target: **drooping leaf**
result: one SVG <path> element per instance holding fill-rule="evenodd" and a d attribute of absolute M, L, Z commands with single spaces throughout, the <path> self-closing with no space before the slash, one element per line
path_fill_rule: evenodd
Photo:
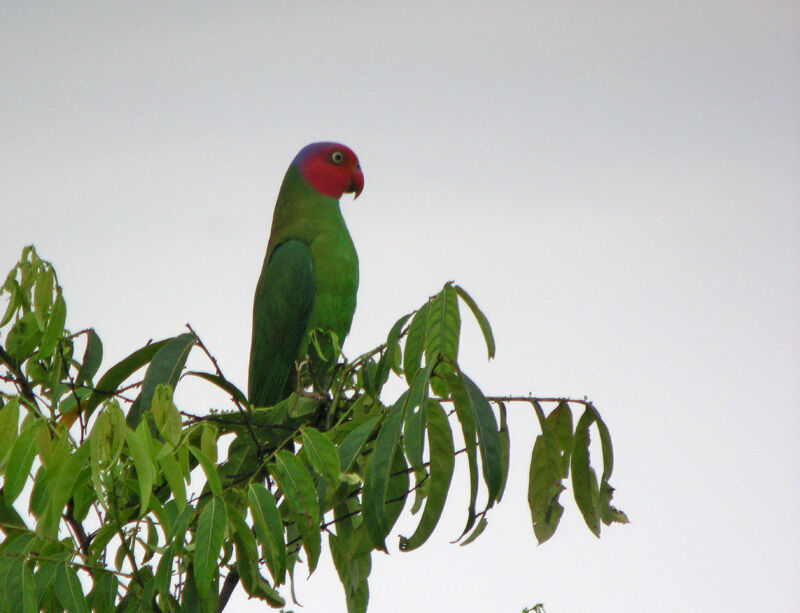
<path fill-rule="evenodd" d="M 139 489 L 141 506 L 141 512 L 143 515 L 148 507 L 148 503 L 155 477 L 155 468 L 148 449 L 148 445 L 145 441 L 144 434 L 145 428 L 140 428 L 135 432 L 130 429 L 126 429 L 125 438 L 131 458 L 135 467 Z"/>
<path fill-rule="evenodd" d="M 562 401 L 558 405 L 547 417 L 547 423 L 552 430 L 561 456 L 561 462 L 563 470 L 562 477 L 567 478 L 569 470 L 569 461 L 573 443 L 572 438 L 572 414 L 569 406 L 567 402 Z"/>
<path fill-rule="evenodd" d="M 81 384 L 90 384 L 98 370 L 102 362 L 103 352 L 103 345 L 101 339 L 92 327 L 87 332 L 87 342 L 81 366 L 76 377 L 76 383 Z"/>
<path fill-rule="evenodd" d="M 63 510 L 71 498 L 79 476 L 82 474 L 82 468 L 86 465 L 90 449 L 90 443 L 86 441 L 66 459 L 61 469 L 57 474 L 52 485 L 49 489 L 50 495 L 44 521 L 40 521 L 38 527 L 40 534 L 53 538 L 57 537 L 58 526 Z"/>
<path fill-rule="evenodd" d="M 485 514 L 482 514 L 479 520 L 477 525 L 469 535 L 460 544 L 460 546 L 464 546 L 468 545 L 476 540 L 483 532 L 487 526 L 488 522 Z"/>
<path fill-rule="evenodd" d="M 88 605 L 91 610 L 97 613 L 113 613 L 115 608 L 115 603 L 118 587 L 118 580 L 116 575 L 111 572 L 100 570 L 92 570 L 93 588 L 89 595 L 88 601 Z"/>
<path fill-rule="evenodd" d="M 176 504 L 181 512 L 186 506 L 186 491 L 184 481 L 179 464 L 172 453 L 165 453 L 158 458 L 158 461 Z"/>
<path fill-rule="evenodd" d="M 338 482 L 340 469 L 339 462 L 339 457 L 336 449 L 328 438 L 317 430 L 310 427 L 304 427 L 302 431 L 302 441 L 305 452 L 312 466 L 319 474 L 323 476 L 330 488 L 335 488 Z"/>
<path fill-rule="evenodd" d="M 398 442 L 401 428 L 408 406 L 407 399 L 410 393 L 405 391 L 387 413 L 376 440 L 375 446 L 365 472 L 362 505 L 364 517 L 364 522 L 375 547 L 386 552 L 384 538 L 388 531 L 384 508 L 385 497 L 391 469 L 392 461 Z"/>
<path fill-rule="evenodd" d="M 193 446 L 190 446 L 189 449 L 192 454 L 198 461 L 202 467 L 207 479 L 208 485 L 212 493 L 216 496 L 221 496 L 222 492 L 222 487 L 220 478 L 215 464 L 204 454 L 200 450 Z"/>
<path fill-rule="evenodd" d="M 156 429 L 166 441 L 170 442 L 173 446 L 177 446 L 181 434 L 182 424 L 182 420 L 178 410 L 173 401 L 173 388 L 167 384 L 160 384 L 156 388 L 152 398 L 152 414 Z"/>
<path fill-rule="evenodd" d="M 467 522 L 461 534 L 455 541 L 462 539 L 472 527 L 476 519 L 476 506 L 479 478 L 477 456 L 476 429 L 468 395 L 464 386 L 460 379 L 453 374 L 448 374 L 446 380 L 454 406 L 457 418 L 460 424 L 464 441 L 470 477 L 470 492 Z"/>
<path fill-rule="evenodd" d="M 587 525 L 594 534 L 599 537 L 600 531 L 599 504 L 599 491 L 596 474 L 590 465 L 589 452 L 589 429 L 594 419 L 592 412 L 587 408 L 579 420 L 575 428 L 571 465 L 573 493 L 577 505 L 582 514 Z"/>
<path fill-rule="evenodd" d="M 312 478 L 305 466 L 297 457 L 287 450 L 283 449 L 276 454 L 274 464 L 270 465 L 270 470 L 294 513 L 295 525 L 303 540 L 303 546 L 308 558 L 309 574 L 315 570 L 321 550 L 321 540 L 319 526 L 320 518 L 318 501 Z"/>
<path fill-rule="evenodd" d="M 425 542 L 433 531 L 440 518 L 450 485 L 454 468 L 454 448 L 452 434 L 447 416 L 440 404 L 429 400 L 425 408 L 427 419 L 427 433 L 430 451 L 430 482 L 427 500 L 418 525 L 412 536 L 401 542 L 401 549 L 408 551 L 417 548 Z"/>
<path fill-rule="evenodd" d="M 81 585 L 76 573 L 71 564 L 66 562 L 58 564 L 54 582 L 54 590 L 57 598 L 66 611 L 70 613 L 89 613 L 89 611 Z"/>
<path fill-rule="evenodd" d="M 196 342 L 196 336 L 192 333 L 185 333 L 173 338 L 152 357 L 144 378 L 140 394 L 134 402 L 127 415 L 127 423 L 134 428 L 138 425 L 143 412 L 151 407 L 153 396 L 158 385 L 167 384 L 174 388 L 177 384 L 179 377 L 188 357 L 189 353 Z"/>
<path fill-rule="evenodd" d="M 28 423 L 12 446 L 8 458 L 5 471 L 4 492 L 6 505 L 11 505 L 20 494 L 28 478 L 36 452 L 35 438 L 41 423 L 37 420 Z"/>
<path fill-rule="evenodd" d="M 502 482 L 497 497 L 497 502 L 500 502 L 506 487 L 510 468 L 510 435 L 507 420 L 507 410 L 504 402 L 499 402 L 498 407 L 500 415 L 500 426 L 499 430 L 501 447 L 501 458 L 503 469 L 503 473 Z"/>
<path fill-rule="evenodd" d="M 0 475 L 2 472 L 5 458 L 6 458 L 18 436 L 19 416 L 19 397 L 12 397 L 0 410 Z"/>
<path fill-rule="evenodd" d="M 213 496 L 205 506 L 198 519 L 193 562 L 193 572 L 198 593 L 201 599 L 207 598 L 212 585 L 212 579 L 218 574 L 217 560 L 222 546 L 227 518 L 225 503 L 219 496 Z"/>
<path fill-rule="evenodd" d="M 337 450 L 339 457 L 340 468 L 343 473 L 347 473 L 351 470 L 354 460 L 360 452 L 364 444 L 373 432 L 380 418 L 379 415 L 368 419 L 351 431 L 344 440 L 338 445 Z"/>
<path fill-rule="evenodd" d="M 249 486 L 248 495 L 248 500 L 252 515 L 255 532 L 262 546 L 263 553 L 272 576 L 277 584 L 283 583 L 285 579 L 286 563 L 286 550 L 283 535 L 283 526 L 274 496 L 261 483 L 253 483 Z"/>
<path fill-rule="evenodd" d="M 528 495 L 528 502 L 531 514 L 534 533 L 540 544 L 549 539 L 556 530 L 564 509 L 558 500 L 561 493 L 565 488 L 562 484 L 562 473 L 561 462 L 555 437 L 551 429 L 547 429 L 542 435 L 537 436 L 533 448 L 529 472 Z"/>
<path fill-rule="evenodd" d="M 228 381 L 215 374 L 198 371 L 187 371 L 184 376 L 194 376 L 206 380 L 231 395 L 234 400 L 245 406 L 248 404 L 246 396 L 240 389 Z"/>
<path fill-rule="evenodd" d="M 488 320 L 472 298 L 461 286 L 455 284 L 454 288 L 458 295 L 467 305 L 478 323 L 484 338 L 487 348 L 488 356 L 489 360 L 495 356 L 495 343 L 491 327 Z"/>
<path fill-rule="evenodd" d="M 500 437 L 496 419 L 489 403 L 481 391 L 471 379 L 462 372 L 457 377 L 462 383 L 465 390 L 469 408 L 472 414 L 477 434 L 479 449 L 481 457 L 483 477 L 488 489 L 488 499 L 487 508 L 492 505 L 497 498 L 503 479 L 503 470 Z"/>

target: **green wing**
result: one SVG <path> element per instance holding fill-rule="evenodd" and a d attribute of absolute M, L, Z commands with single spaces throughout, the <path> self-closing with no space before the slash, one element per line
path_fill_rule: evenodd
<path fill-rule="evenodd" d="M 253 312 L 253 332 L 249 368 L 248 391 L 249 401 L 256 407 L 272 406 L 286 396 L 287 385 L 295 368 L 294 364 L 307 329 L 309 317 L 312 309 L 314 295 L 312 261 L 310 251 L 304 243 L 296 240 L 289 240 L 277 246 L 265 260 L 255 293 Z"/>

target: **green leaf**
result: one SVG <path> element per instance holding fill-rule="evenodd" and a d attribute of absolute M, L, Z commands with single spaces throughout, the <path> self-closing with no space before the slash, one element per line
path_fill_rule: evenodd
<path fill-rule="evenodd" d="M 20 585 L 21 609 L 23 613 L 36 613 L 38 609 L 35 596 L 35 579 L 31 570 L 27 564 L 22 564 L 22 572 Z"/>
<path fill-rule="evenodd" d="M 156 387 L 161 384 L 167 384 L 174 388 L 177 383 L 190 351 L 197 341 L 194 333 L 184 333 L 172 339 L 155 354 L 150 362 L 143 381 L 140 394 L 134 402 L 128 413 L 127 422 L 129 426 L 136 427 L 141 419 L 143 412 L 151 407 Z"/>
<path fill-rule="evenodd" d="M 460 374 L 469 398 L 478 437 L 479 448 L 481 455 L 483 475 L 488 489 L 489 501 L 487 506 L 491 506 L 497 498 L 503 479 L 503 471 L 500 438 L 496 419 L 489 403 L 481 391 L 474 382 L 461 372 Z"/>
<path fill-rule="evenodd" d="M 479 480 L 476 444 L 476 429 L 468 395 L 462 381 L 454 374 L 447 374 L 446 379 L 457 417 L 461 426 L 462 434 L 464 440 L 470 477 L 470 493 L 467 522 L 461 534 L 456 540 L 457 541 L 464 537 L 474 524 L 476 517 L 476 505 Z"/>
<path fill-rule="evenodd" d="M 201 426 L 201 440 L 200 449 L 212 463 L 216 464 L 218 458 L 217 447 L 218 434 L 216 426 L 214 424 L 204 420 Z"/>
<path fill-rule="evenodd" d="M 565 479 L 569 472 L 569 464 L 570 456 L 573 444 L 572 436 L 572 414 L 569 406 L 567 402 L 563 401 L 547 417 L 547 423 L 552 429 L 560 453 L 563 472 L 562 475 Z"/>
<path fill-rule="evenodd" d="M 76 382 L 90 385 L 102 362 L 103 352 L 103 345 L 101 339 L 92 327 L 87 332 L 87 342 L 83 357 L 82 363 L 76 377 Z"/>
<path fill-rule="evenodd" d="M 95 390 L 84 405 L 87 418 L 101 402 L 112 395 L 125 380 L 129 378 L 132 374 L 151 361 L 157 352 L 173 339 L 169 338 L 158 342 L 149 344 L 134 352 L 112 367 L 101 377 L 96 386 Z"/>
<path fill-rule="evenodd" d="M 225 379 L 215 374 L 198 371 L 187 371 L 184 376 L 194 376 L 206 380 L 231 395 L 234 400 L 244 406 L 248 405 L 246 395 L 237 387 Z"/>
<path fill-rule="evenodd" d="M 384 526 L 387 535 L 398 519 L 405 505 L 409 489 L 409 472 L 405 457 L 402 451 L 398 446 L 393 457 L 386 490 L 384 513 Z"/>
<path fill-rule="evenodd" d="M 0 475 L 2 472 L 5 458 L 6 458 L 18 436 L 19 416 L 19 397 L 12 397 L 0 410 Z"/>
<path fill-rule="evenodd" d="M 464 546 L 468 545 L 474 541 L 480 536 L 487 526 L 488 522 L 484 513 L 480 518 L 476 527 L 464 541 L 460 543 L 460 546 Z"/>
<path fill-rule="evenodd" d="M 354 462 L 367 440 L 374 431 L 376 426 L 380 419 L 379 416 L 369 418 L 349 433 L 344 440 L 339 444 L 337 449 L 340 467 L 342 473 L 349 473 Z"/>
<path fill-rule="evenodd" d="M 35 349 L 40 343 L 43 334 L 38 325 L 34 313 L 25 313 L 14 325 L 9 332 L 6 338 L 6 351 L 15 361 L 20 362 L 34 353 Z"/>
<path fill-rule="evenodd" d="M 507 410 L 504 402 L 498 402 L 498 407 L 500 415 L 500 426 L 499 430 L 501 447 L 501 457 L 503 469 L 503 476 L 501 485 L 497 497 L 497 502 L 500 502 L 506 487 L 510 468 L 510 435 L 507 420 Z"/>
<path fill-rule="evenodd" d="M 66 304 L 63 298 L 60 288 L 57 288 L 56 297 L 52 311 L 42 337 L 39 352 L 40 358 L 46 358 L 51 356 L 55 350 L 56 346 L 64 331 L 64 327 L 66 318 Z"/>
<path fill-rule="evenodd" d="M 217 560 L 222 546 L 227 518 L 225 503 L 219 496 L 213 496 L 201 513 L 198 519 L 195 543 L 195 550 L 193 559 L 194 577 L 196 581 L 197 590 L 202 600 L 208 597 L 213 578 L 218 575 L 219 571 L 217 564 Z"/>
<path fill-rule="evenodd" d="M 163 438 L 174 446 L 177 446 L 180 438 L 182 427 L 182 420 L 178 410 L 173 401 L 173 388 L 167 384 L 159 384 L 156 388 L 152 398 L 152 414 L 156 428 Z"/>
<path fill-rule="evenodd" d="M 4 492 L 6 504 L 10 506 L 20 494 L 28 478 L 34 458 L 36 454 L 35 438 L 41 422 L 37 420 L 30 422 L 23 430 L 13 445 L 10 451 L 5 471 Z"/>
<path fill-rule="evenodd" d="M 135 432 L 130 429 L 126 429 L 125 436 L 126 443 L 136 471 L 140 494 L 141 508 L 142 515 L 146 512 L 155 477 L 155 468 L 148 449 L 148 446 L 144 438 L 144 428 L 140 428 Z"/>
<path fill-rule="evenodd" d="M 427 500 L 418 525 L 412 536 L 405 540 L 401 540 L 401 549 L 407 551 L 417 548 L 425 542 L 433 531 L 440 518 L 450 485 L 454 468 L 454 447 L 452 434 L 447 416 L 440 404 L 436 402 L 430 401 L 426 404 L 427 432 L 430 454 L 430 482 Z"/>
<path fill-rule="evenodd" d="M 40 521 L 38 527 L 39 534 L 52 538 L 57 538 L 58 526 L 63 511 L 72 496 L 73 491 L 89 456 L 90 444 L 87 440 L 83 445 L 71 454 L 66 460 L 56 476 L 54 481 L 49 489 L 49 501 L 45 515 L 45 521 Z"/>
<path fill-rule="evenodd" d="M 478 323 L 485 340 L 489 359 L 495 357 L 495 343 L 491 327 L 488 320 L 472 298 L 461 286 L 455 284 L 454 288 L 458 295 L 467 305 Z"/>
<path fill-rule="evenodd" d="M 596 474 L 590 465 L 589 452 L 589 429 L 595 417 L 588 407 L 579 420 L 575 428 L 571 465 L 573 492 L 576 503 L 584 518 L 587 525 L 594 534 L 599 537 L 600 531 L 599 502 L 599 493 Z"/>
<path fill-rule="evenodd" d="M 273 578 L 278 585 L 285 581 L 286 562 L 286 550 L 283 535 L 283 526 L 275 499 L 272 494 L 261 483 L 252 483 L 248 490 L 248 500 L 252 515 L 255 532 L 262 546 L 264 556 Z"/>
<path fill-rule="evenodd" d="M 111 572 L 100 570 L 92 570 L 93 588 L 89 595 L 88 604 L 92 611 L 99 613 L 114 613 L 118 586 L 118 580 L 116 575 Z"/>
<path fill-rule="evenodd" d="M 86 600 L 84 596 L 80 582 L 71 564 L 66 562 L 58 564 L 55 577 L 54 586 L 55 594 L 64 609 L 70 613 L 88 613 L 89 611 Z"/>
<path fill-rule="evenodd" d="M 45 330 L 53 300 L 54 275 L 52 269 L 44 269 L 37 277 L 34 292 L 34 312 L 40 329 Z"/>
<path fill-rule="evenodd" d="M 320 515 L 316 492 L 311 476 L 305 466 L 297 457 L 283 448 L 275 455 L 275 463 L 270 465 L 270 471 L 273 475 L 293 512 L 296 527 L 303 539 L 303 546 L 308 557 L 309 574 L 315 570 L 321 552 L 320 521 Z"/>
<path fill-rule="evenodd" d="M 411 314 L 407 314 L 397 320 L 391 329 L 387 337 L 386 348 L 378 361 L 375 377 L 377 389 L 380 389 L 388 378 L 393 359 L 395 354 L 399 349 L 398 339 L 406 322 L 411 316 Z"/>
<path fill-rule="evenodd" d="M 339 457 L 336 449 L 328 438 L 317 430 L 310 427 L 304 427 L 302 430 L 302 440 L 303 448 L 312 466 L 325 480 L 331 488 L 335 488 L 338 482 L 340 469 L 339 462 Z"/>
<path fill-rule="evenodd" d="M 542 435 L 537 436 L 533 449 L 529 471 L 528 500 L 535 535 L 540 544 L 549 539 L 556 530 L 564 509 L 558 501 L 561 492 L 565 489 L 562 483 L 562 468 L 557 443 L 552 430 L 548 428 Z"/>
<path fill-rule="evenodd" d="M 403 366 L 407 382 L 411 384 L 413 376 L 420 366 L 422 353 L 425 347 L 425 336 L 427 323 L 427 319 L 430 303 L 425 303 L 414 315 L 411 321 L 405 343 L 403 362 Z"/>
<path fill-rule="evenodd" d="M 208 484 L 212 492 L 216 496 L 220 496 L 222 493 L 222 488 L 220 478 L 215 465 L 207 456 L 194 446 L 190 446 L 189 449 L 201 465 L 207 478 Z"/>
<path fill-rule="evenodd" d="M 158 461 L 177 506 L 182 511 L 186 506 L 186 491 L 184 482 L 180 467 L 177 461 L 172 453 L 168 453 L 159 457 Z"/>
<path fill-rule="evenodd" d="M 399 439 L 401 426 L 407 412 L 409 391 L 402 394 L 386 415 L 382 426 L 378 434 L 373 452 L 366 469 L 365 473 L 362 503 L 364 522 L 376 548 L 386 552 L 384 538 L 388 532 L 387 521 L 384 511 L 384 505 L 391 469 L 392 461 Z"/>
<path fill-rule="evenodd" d="M 434 361 L 436 354 L 441 355 L 445 360 L 457 361 L 460 329 L 460 317 L 458 307 L 457 295 L 452 285 L 448 283 L 443 288 L 434 298 L 431 302 L 428 310 L 426 343 L 425 350 L 426 362 Z"/>

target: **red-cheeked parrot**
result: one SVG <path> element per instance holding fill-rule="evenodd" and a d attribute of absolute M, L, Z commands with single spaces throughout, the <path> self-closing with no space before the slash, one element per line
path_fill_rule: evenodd
<path fill-rule="evenodd" d="M 349 331 L 355 309 L 358 280 L 358 257 L 340 210 L 339 199 L 344 193 L 360 194 L 365 183 L 357 156 L 347 147 L 330 141 L 309 144 L 299 152 L 288 168 L 276 202 L 266 255 L 255 293 L 253 311 L 253 329 L 249 368 L 248 395 L 251 404 L 258 407 L 272 406 L 290 394 L 296 386 L 296 364 L 305 360 L 311 331 L 332 332 L 342 342 Z"/>

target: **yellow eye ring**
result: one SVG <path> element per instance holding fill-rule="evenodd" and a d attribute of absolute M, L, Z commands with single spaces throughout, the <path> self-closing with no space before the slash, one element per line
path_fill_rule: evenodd
<path fill-rule="evenodd" d="M 345 158 L 343 152 L 337 150 L 333 152 L 330 156 L 330 160 L 335 164 L 341 164 L 344 162 Z"/>

